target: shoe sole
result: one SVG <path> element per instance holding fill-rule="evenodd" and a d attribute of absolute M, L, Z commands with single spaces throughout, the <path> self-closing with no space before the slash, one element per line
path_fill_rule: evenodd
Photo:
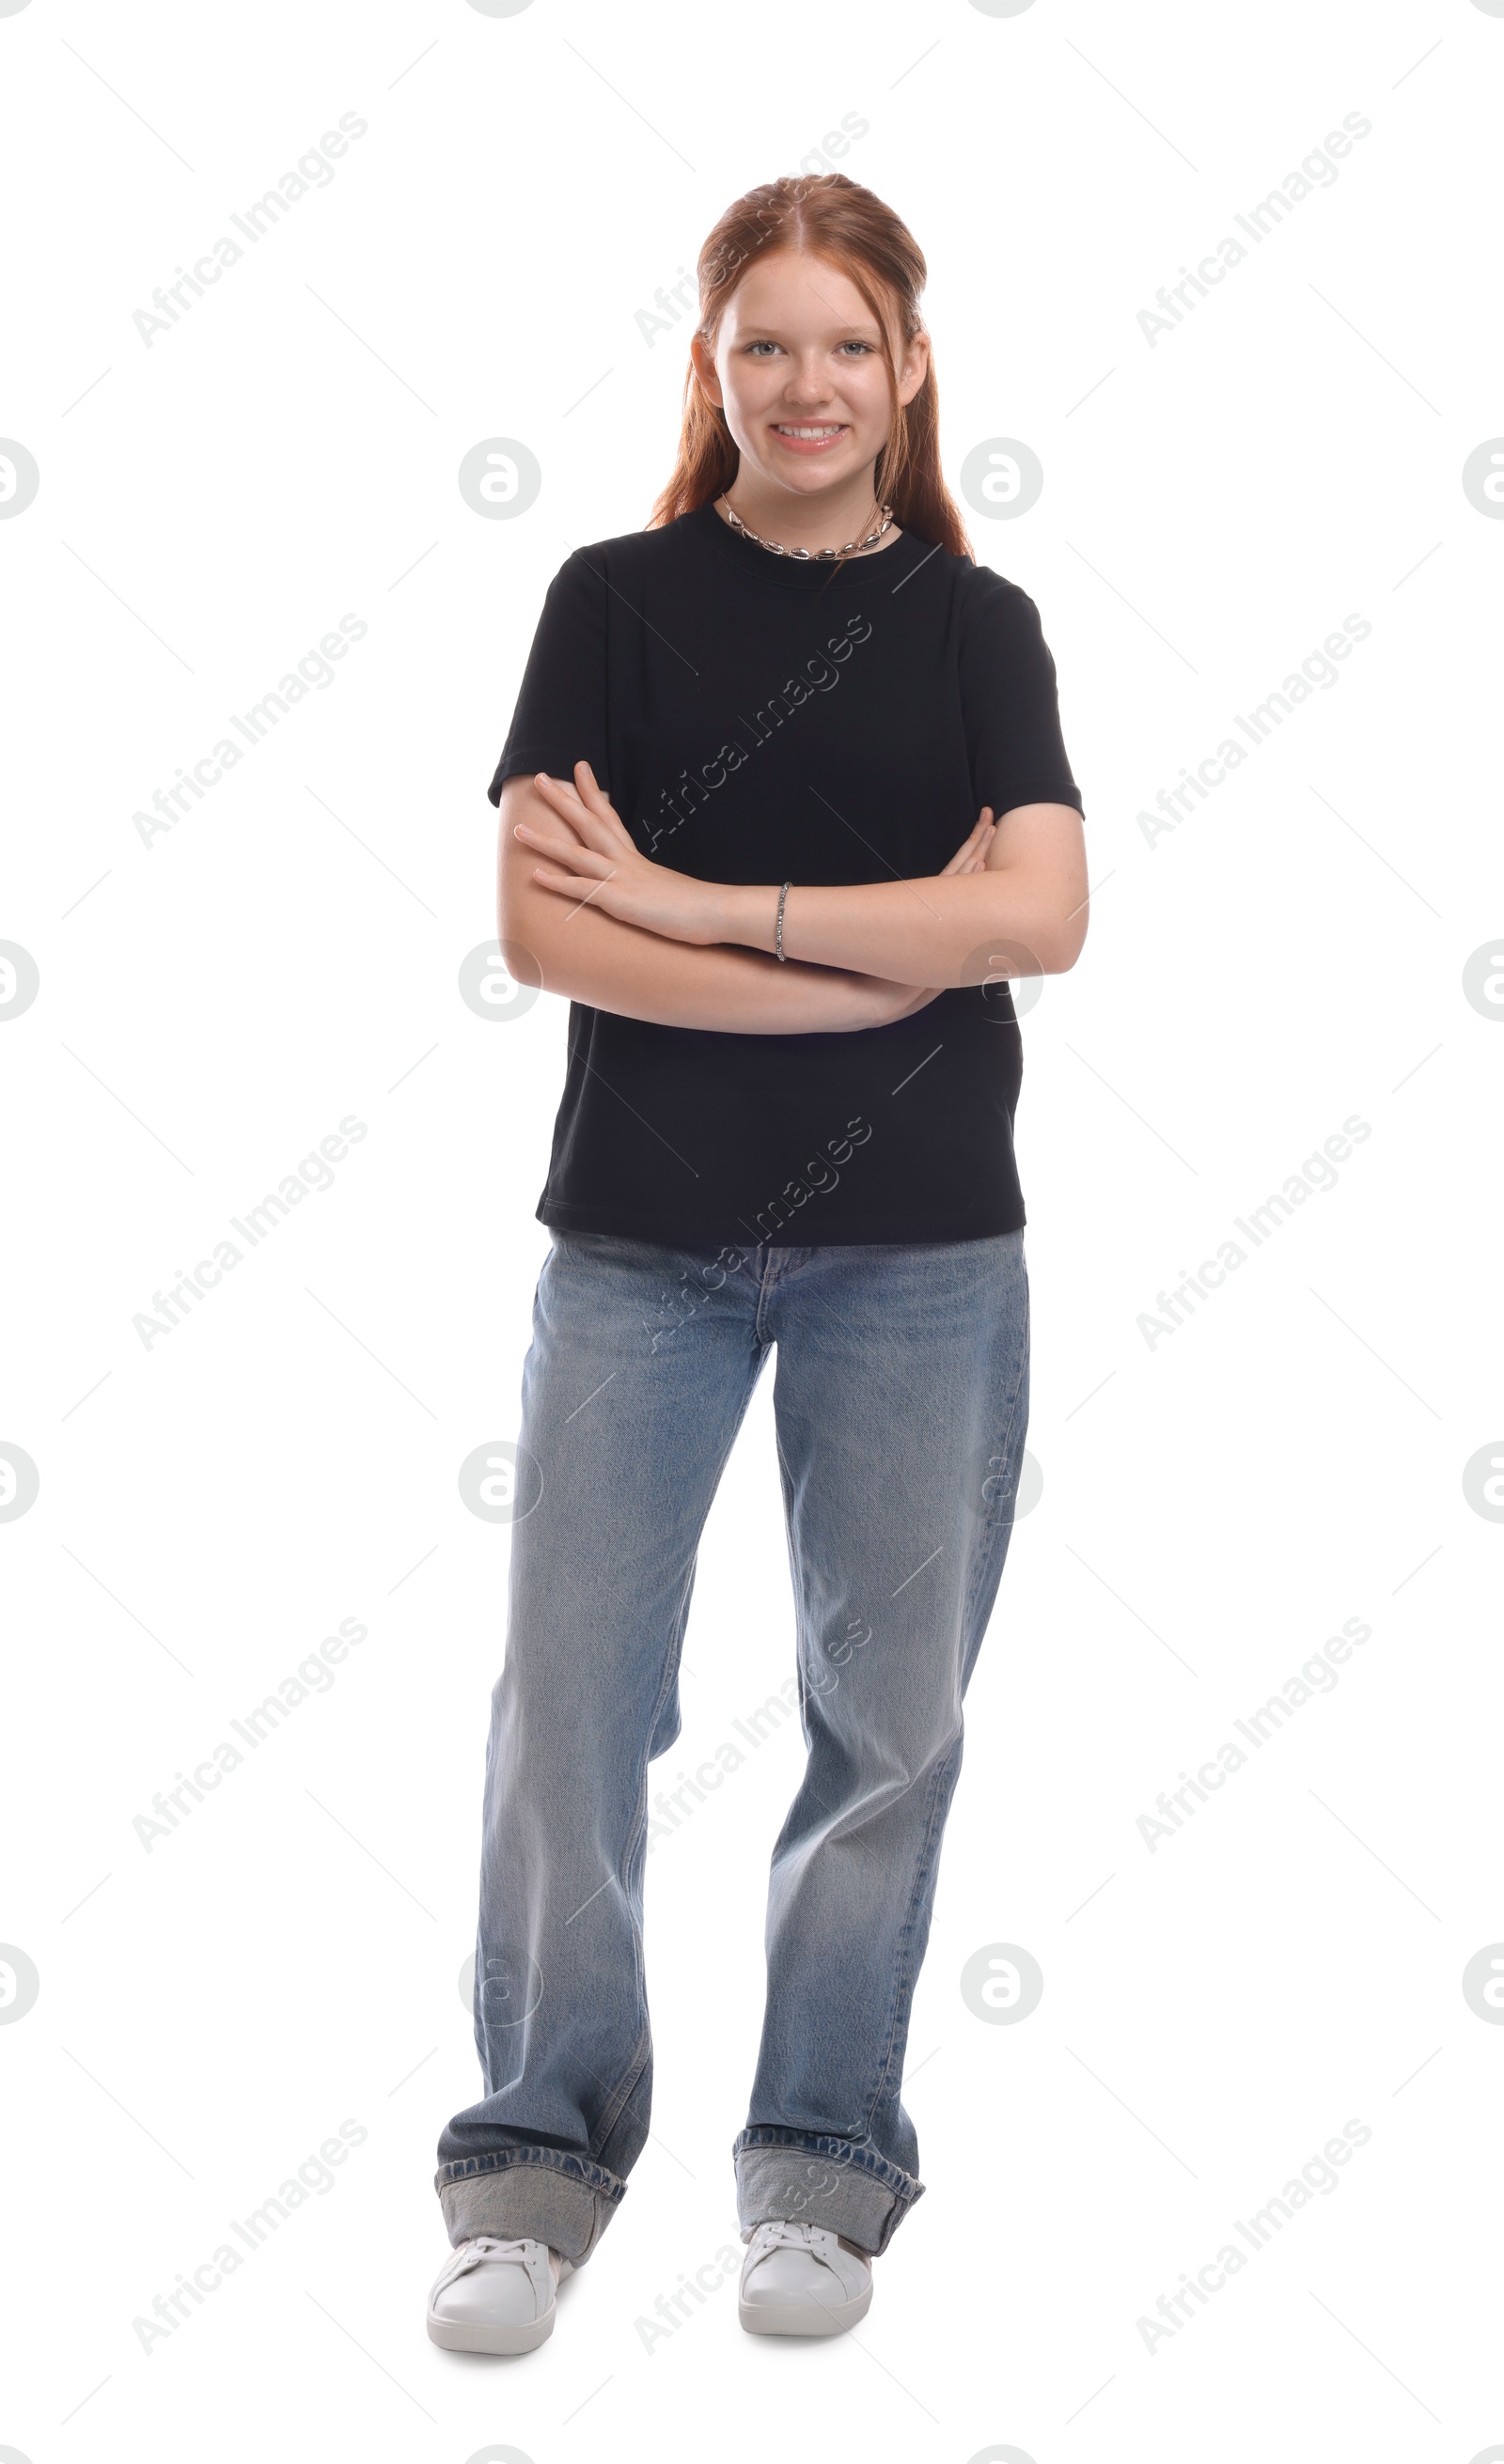
<path fill-rule="evenodd" d="M 872 2302 L 873 2288 L 870 2283 L 860 2295 L 845 2303 L 818 2304 L 773 2304 L 750 2303 L 739 2298 L 739 2317 L 741 2327 L 749 2333 L 766 2335 L 830 2336 L 846 2331 L 865 2316 Z"/>
<path fill-rule="evenodd" d="M 429 2339 L 446 2349 L 476 2352 L 495 2356 L 518 2355 L 538 2348 L 553 2331 L 556 2312 L 553 2304 L 543 2316 L 535 2321 L 514 2323 L 449 2321 L 429 2312 L 427 2324 Z"/>

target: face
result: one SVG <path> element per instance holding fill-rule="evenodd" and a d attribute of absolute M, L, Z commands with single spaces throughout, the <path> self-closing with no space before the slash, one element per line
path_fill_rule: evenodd
<path fill-rule="evenodd" d="M 804 252 L 781 251 L 760 261 L 744 275 L 723 311 L 712 360 L 697 336 L 691 351 L 703 390 L 723 409 L 744 471 L 804 497 L 818 496 L 866 477 L 889 435 L 892 417 L 888 370 L 880 329 L 852 281 L 825 258 Z M 900 354 L 899 401 L 908 404 L 920 389 L 928 364 L 928 344 L 921 335 Z"/>

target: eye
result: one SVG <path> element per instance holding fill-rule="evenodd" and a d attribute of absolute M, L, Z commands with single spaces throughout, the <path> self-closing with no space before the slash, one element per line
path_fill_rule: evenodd
<path fill-rule="evenodd" d="M 843 350 L 852 350 L 867 355 L 872 355 L 874 347 L 867 341 L 853 339 L 845 342 L 839 347 Z"/>
<path fill-rule="evenodd" d="M 752 342 L 746 346 L 748 356 L 767 352 L 776 352 L 780 346 L 771 341 L 763 340 Z"/>

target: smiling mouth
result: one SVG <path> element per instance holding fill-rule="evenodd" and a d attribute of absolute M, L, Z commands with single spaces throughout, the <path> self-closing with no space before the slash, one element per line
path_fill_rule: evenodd
<path fill-rule="evenodd" d="M 819 450 L 832 445 L 850 431 L 846 423 L 774 423 L 773 430 L 785 444 L 806 450 Z"/>

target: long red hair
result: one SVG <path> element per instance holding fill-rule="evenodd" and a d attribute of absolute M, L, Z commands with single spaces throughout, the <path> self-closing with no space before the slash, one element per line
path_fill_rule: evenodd
<path fill-rule="evenodd" d="M 817 253 L 849 276 L 883 333 L 894 413 L 888 440 L 877 457 L 874 477 L 877 499 L 892 504 L 896 522 L 927 543 L 971 560 L 973 554 L 961 513 L 943 479 L 940 461 L 938 391 L 933 361 L 914 400 L 899 406 L 892 327 L 896 322 L 905 347 L 923 328 L 919 303 L 927 277 L 926 259 L 901 219 L 870 190 L 840 173 L 775 180 L 753 188 L 728 208 L 708 236 L 697 258 L 701 339 L 712 351 L 723 308 L 753 261 L 781 250 Z M 735 479 L 741 459 L 722 409 L 708 402 L 691 363 L 686 375 L 681 437 L 675 470 L 655 502 L 647 527 L 662 526 L 723 495 Z"/>

